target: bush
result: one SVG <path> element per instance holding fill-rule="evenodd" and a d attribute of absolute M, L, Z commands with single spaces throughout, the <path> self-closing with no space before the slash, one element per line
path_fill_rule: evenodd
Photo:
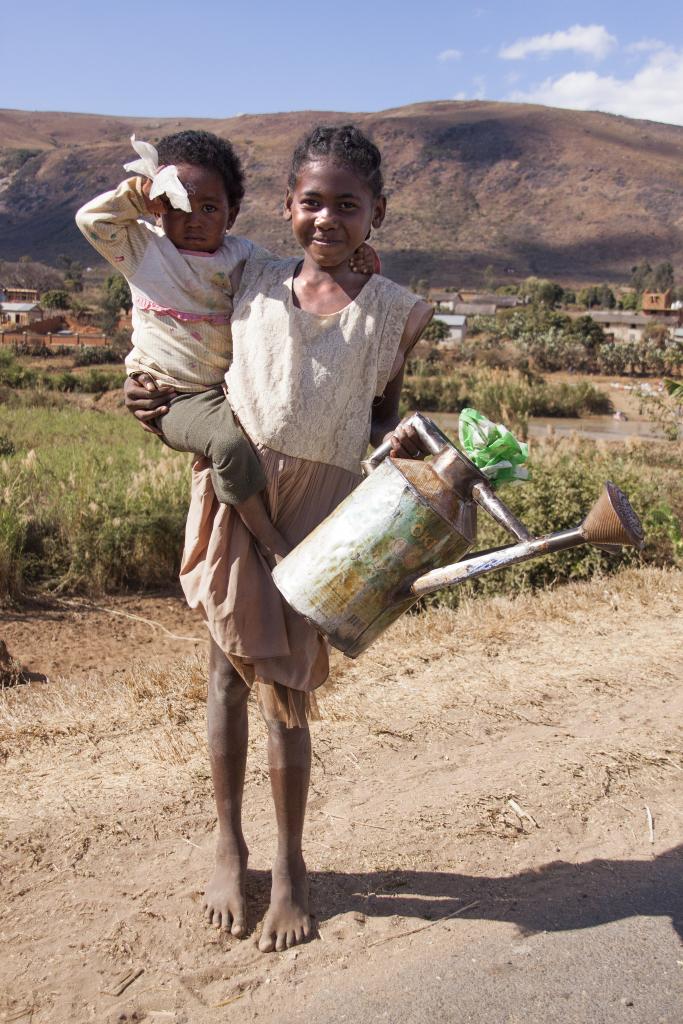
<path fill-rule="evenodd" d="M 402 413 L 414 409 L 427 412 L 458 412 L 466 406 L 473 406 L 493 420 L 503 422 L 512 430 L 526 436 L 528 417 L 533 416 L 578 417 L 582 415 L 609 413 L 612 409 L 609 397 L 589 383 L 549 383 L 534 375 L 477 368 L 463 373 L 437 376 L 410 376 L 405 379 L 402 397 Z"/>
<path fill-rule="evenodd" d="M 123 362 L 124 355 L 119 348 L 108 346 L 102 347 L 86 346 L 77 350 L 74 359 L 74 365 L 79 367 Z"/>
<path fill-rule="evenodd" d="M 520 564 L 479 578 L 458 588 L 442 591 L 427 600 L 456 606 L 462 596 L 530 591 L 601 573 L 607 574 L 640 562 L 661 565 L 683 564 L 683 483 L 679 471 L 683 447 L 660 444 L 612 444 L 602 447 L 573 438 L 533 445 L 530 461 L 531 480 L 502 486 L 499 492 L 502 499 L 536 536 L 576 526 L 581 522 L 599 495 L 606 480 L 611 480 L 624 490 L 643 524 L 647 544 L 642 554 L 625 547 L 620 555 L 612 556 L 586 545 Z M 477 549 L 488 549 L 513 542 L 486 513 L 479 511 Z"/>

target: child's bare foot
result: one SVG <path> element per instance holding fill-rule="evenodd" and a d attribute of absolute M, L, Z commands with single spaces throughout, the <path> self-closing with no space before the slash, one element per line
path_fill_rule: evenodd
<path fill-rule="evenodd" d="M 216 854 L 216 864 L 214 873 L 205 890 L 203 907 L 208 923 L 239 938 L 246 936 L 246 898 L 245 893 L 248 850 L 243 840 L 239 843 L 229 841 L 219 836 Z"/>
<path fill-rule="evenodd" d="M 263 952 L 281 951 L 306 941 L 311 937 L 312 927 L 309 912 L 309 891 L 307 873 L 303 858 L 300 854 L 295 858 L 278 857 L 273 865 L 272 878 L 271 902 L 265 917 L 261 937 L 258 944 L 259 950 Z"/>

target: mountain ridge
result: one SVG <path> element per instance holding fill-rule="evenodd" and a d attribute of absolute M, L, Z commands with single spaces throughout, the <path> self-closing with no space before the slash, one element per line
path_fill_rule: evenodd
<path fill-rule="evenodd" d="M 310 111 L 241 116 L 234 118 L 130 118 L 88 114 L 0 110 L 0 259 L 16 259 L 25 254 L 50 263 L 62 252 L 93 263 L 95 255 L 72 223 L 76 208 L 89 198 L 117 184 L 125 176 L 121 165 L 133 156 L 128 137 L 134 132 L 149 142 L 183 127 L 205 128 L 232 140 L 244 163 L 248 190 L 235 231 L 284 254 L 296 253 L 289 226 L 280 218 L 289 158 L 294 142 L 315 123 L 355 123 L 372 136 L 382 150 L 389 203 L 387 221 L 374 238 L 387 273 L 402 282 L 425 277 L 434 285 L 475 283 L 490 264 L 498 276 L 535 274 L 572 281 L 627 280 L 631 266 L 644 258 L 656 263 L 667 258 L 683 272 L 683 127 L 604 114 L 489 101 L 434 101 L 369 114 Z"/>

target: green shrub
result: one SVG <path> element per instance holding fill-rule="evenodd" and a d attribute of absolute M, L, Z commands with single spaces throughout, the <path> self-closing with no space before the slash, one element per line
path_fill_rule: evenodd
<path fill-rule="evenodd" d="M 428 601 L 456 606 L 461 596 L 531 591 L 571 580 L 587 578 L 597 573 L 610 574 L 625 566 L 642 562 L 659 565 L 683 564 L 683 482 L 679 470 L 683 447 L 664 444 L 612 444 L 600 446 L 573 438 L 534 444 L 530 458 L 531 480 L 502 486 L 499 492 L 501 498 L 537 537 L 579 525 L 601 492 L 604 482 L 610 479 L 625 492 L 643 524 L 647 543 L 642 554 L 628 547 L 614 557 L 588 545 L 532 560 L 479 578 L 458 588 L 437 592 Z M 485 512 L 479 511 L 477 550 L 515 543 Z"/>
<path fill-rule="evenodd" d="M 410 376 L 405 379 L 401 407 L 403 412 L 415 409 L 427 412 L 458 412 L 466 406 L 473 406 L 493 420 L 503 422 L 512 430 L 526 436 L 528 416 L 573 417 L 611 412 L 612 408 L 609 398 L 601 391 L 587 382 L 569 383 L 548 383 L 539 377 L 516 371 L 507 372 L 492 369 L 474 368 L 463 372 L 436 376 Z"/>

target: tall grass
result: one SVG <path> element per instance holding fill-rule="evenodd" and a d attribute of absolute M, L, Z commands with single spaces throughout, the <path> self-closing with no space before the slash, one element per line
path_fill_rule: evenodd
<path fill-rule="evenodd" d="M 0 460 L 0 595 L 20 596 L 35 587 L 53 590 L 96 593 L 123 589 L 166 586 L 176 578 L 189 492 L 189 456 L 171 451 L 150 435 L 145 435 L 131 418 L 112 413 L 84 412 L 67 408 L 0 407 L 0 433 L 10 438 L 16 452 Z"/>
<path fill-rule="evenodd" d="M 100 394 L 108 390 L 118 389 L 122 387 L 125 379 L 125 370 L 111 367 L 87 370 L 83 372 L 76 373 L 69 371 L 45 371 L 21 364 L 17 361 L 9 350 L 0 349 L 0 385 L 13 389 L 55 392 L 78 392 L 92 394 Z"/>
<path fill-rule="evenodd" d="M 156 439 L 142 432 L 133 418 L 119 413 L 75 409 L 53 394 L 46 405 L 0 404 L 0 431 L 6 454 L 0 457 L 0 599 L 18 599 L 34 590 L 98 594 L 132 588 L 144 590 L 172 585 L 177 577 L 190 484 L 190 457 L 167 449 Z M 639 443 L 602 445 L 571 439 L 534 444 L 531 451 L 531 481 L 501 487 L 501 497 L 536 535 L 578 524 L 597 497 L 605 480 L 610 479 L 626 491 L 644 524 L 648 542 L 643 556 L 627 551 L 614 559 L 588 546 L 528 563 L 474 581 L 463 591 L 510 593 L 536 589 L 560 581 L 584 578 L 597 571 L 606 573 L 641 560 L 662 566 L 683 562 L 683 476 L 680 472 L 683 444 Z M 510 541 L 484 512 L 479 514 L 479 547 L 496 546 Z M 458 591 L 440 593 L 434 600 L 457 603 Z"/>
<path fill-rule="evenodd" d="M 610 400 L 603 392 L 587 382 L 569 383 L 550 383 L 536 376 L 514 371 L 480 368 L 472 368 L 461 372 L 444 373 L 432 376 L 412 375 L 406 377 L 402 401 L 404 410 L 414 409 L 438 412 L 456 412 L 468 406 L 473 406 L 493 420 L 505 422 L 510 429 L 526 435 L 529 416 L 569 417 L 594 414 L 606 414 L 612 411 Z"/>

